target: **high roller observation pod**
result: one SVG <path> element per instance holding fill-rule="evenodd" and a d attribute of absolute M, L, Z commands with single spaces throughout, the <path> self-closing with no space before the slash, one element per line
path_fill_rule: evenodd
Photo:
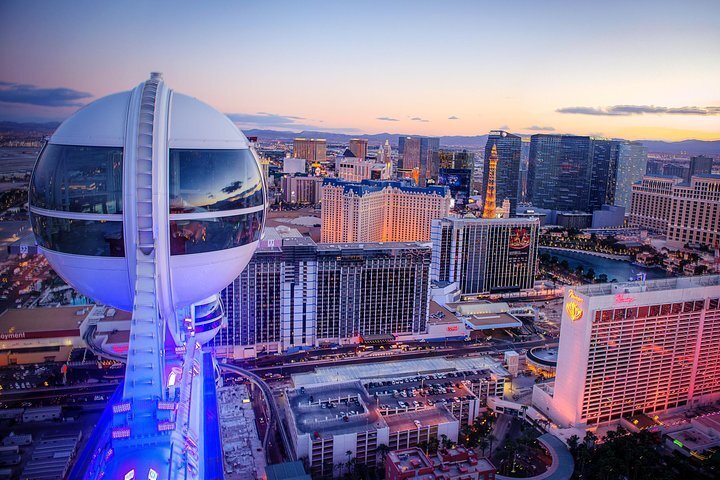
<path fill-rule="evenodd" d="M 107 430 L 94 451 L 84 478 L 132 479 L 203 478 L 203 433 L 197 431 L 203 412 L 192 409 L 202 395 L 196 393 L 200 345 L 210 340 L 221 326 L 223 314 L 217 293 L 234 280 L 247 265 L 262 235 L 266 209 L 265 188 L 259 162 L 247 139 L 226 116 L 196 99 L 168 89 L 160 74 L 153 73 L 149 79 L 130 91 L 110 95 L 88 104 L 60 125 L 41 152 L 32 175 L 29 198 L 31 222 L 38 245 L 57 273 L 78 291 L 106 305 L 133 312 L 125 378 L 121 400 L 112 405 L 111 425 L 98 425 Z"/>

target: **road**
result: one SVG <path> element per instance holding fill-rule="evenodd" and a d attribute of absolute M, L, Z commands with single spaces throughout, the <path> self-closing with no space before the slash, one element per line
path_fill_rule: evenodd
<path fill-rule="evenodd" d="M 292 373 L 311 371 L 316 367 L 363 363 L 370 363 L 440 356 L 465 355 L 471 353 L 481 353 L 498 354 L 506 350 L 519 349 L 527 349 L 538 346 L 552 344 L 556 341 L 543 339 L 524 342 L 498 342 L 492 345 L 481 345 L 465 344 L 460 347 L 438 348 L 430 350 L 407 352 L 400 352 L 381 356 L 355 356 L 341 359 L 319 360 L 313 360 L 273 366 L 252 368 L 252 372 L 259 374 L 277 374 L 286 375 Z"/>
<path fill-rule="evenodd" d="M 290 460 L 295 460 L 295 453 L 286 431 L 282 422 L 278 406 L 270 388 L 259 376 L 254 373 L 240 367 L 233 365 L 220 363 L 220 369 L 240 375 L 248 380 L 258 387 L 262 391 L 269 414 L 267 421 L 268 426 L 263 444 L 267 451 L 267 447 L 269 439 L 269 432 L 273 430 L 269 425 L 274 425 L 281 438 L 286 457 Z"/>
<path fill-rule="evenodd" d="M 119 384 L 115 382 L 109 383 L 86 384 L 80 385 L 48 388 L 46 389 L 22 390 L 4 391 L 0 392 L 0 402 L 9 407 L 15 406 L 19 407 L 22 402 L 31 402 L 33 406 L 54 405 L 62 404 L 67 406 L 75 402 L 68 401 L 71 399 L 78 400 L 82 398 L 88 398 L 93 402 L 96 395 L 103 395 L 105 399 L 111 396 Z"/>

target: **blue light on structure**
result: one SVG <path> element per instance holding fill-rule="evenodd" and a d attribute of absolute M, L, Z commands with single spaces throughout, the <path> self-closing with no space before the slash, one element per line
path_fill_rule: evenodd
<path fill-rule="evenodd" d="M 200 346 L 210 340 L 221 326 L 223 311 L 217 293 L 237 277 L 249 261 L 262 235 L 266 209 L 265 188 L 257 157 L 246 138 L 227 117 L 199 101 L 169 89 L 158 73 L 132 90 L 104 97 L 84 107 L 60 125 L 42 151 L 34 169 L 30 187 L 30 216 L 38 246 L 60 276 L 80 292 L 112 307 L 133 311 L 125 381 L 110 403 L 79 460 L 85 471 L 74 469 L 71 478 L 139 478 L 152 480 L 204 478 L 204 465 L 197 453 L 204 451 L 204 394 L 191 395 L 191 391 L 207 388 L 204 379 L 214 371 L 203 366 L 206 357 Z"/>

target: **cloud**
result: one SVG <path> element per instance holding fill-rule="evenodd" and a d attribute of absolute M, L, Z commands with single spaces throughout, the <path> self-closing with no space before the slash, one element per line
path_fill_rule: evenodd
<path fill-rule="evenodd" d="M 720 115 L 720 106 L 715 106 L 699 107 L 695 106 L 673 107 L 668 107 L 649 105 L 616 105 L 605 107 L 566 107 L 557 109 L 557 113 L 590 115 L 597 116 L 625 116 L 649 114 L 664 115 Z"/>
<path fill-rule="evenodd" d="M 85 104 L 79 100 L 91 98 L 92 94 L 67 88 L 41 88 L 34 85 L 20 84 L 10 82 L 0 81 L 0 102 L 50 107 L 77 107 Z"/>
<path fill-rule="evenodd" d="M 459 120 L 459 117 L 453 115 L 453 116 L 448 117 L 448 120 Z"/>
<path fill-rule="evenodd" d="M 392 122 L 396 122 L 399 121 L 398 119 L 390 117 L 384 116 L 382 117 L 376 117 L 376 120 Z"/>
<path fill-rule="evenodd" d="M 412 117 L 411 120 L 414 121 L 425 122 L 429 122 L 429 120 L 421 118 L 422 117 Z"/>
<path fill-rule="evenodd" d="M 304 117 L 291 115 L 284 115 L 267 112 L 258 112 L 254 114 L 246 113 L 225 113 L 234 123 L 241 125 L 244 128 L 258 128 L 265 129 L 272 128 L 292 130 L 320 130 L 330 132 L 354 132 L 360 130 L 355 128 L 330 128 L 299 122 L 299 120 L 309 120 Z M 317 123 L 324 123 L 318 120 Z"/>
<path fill-rule="evenodd" d="M 295 125 L 297 120 L 303 120 L 303 117 L 282 115 L 265 112 L 258 112 L 257 114 L 239 113 L 228 113 L 227 115 L 233 122 L 240 123 L 244 123 L 267 126 L 286 126 Z"/>
<path fill-rule="evenodd" d="M 534 126 L 526 127 L 525 130 L 538 131 L 543 131 L 550 132 L 555 131 L 555 128 L 551 126 L 544 126 L 532 125 Z"/>

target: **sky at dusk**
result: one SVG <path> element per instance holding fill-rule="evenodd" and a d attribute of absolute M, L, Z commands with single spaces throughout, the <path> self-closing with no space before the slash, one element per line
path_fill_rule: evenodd
<path fill-rule="evenodd" d="M 637 139 L 720 139 L 720 1 L 518 1 L 218 1 L 196 2 L 164 1 L 4 1 L 0 2 L 0 120 L 23 121 L 62 120 L 88 101 L 138 85 L 152 71 L 161 71 L 171 88 L 198 97 L 230 116 L 242 128 L 338 131 L 348 133 L 407 133 L 431 135 L 477 135 L 501 127 L 517 133 L 557 132 Z"/>

